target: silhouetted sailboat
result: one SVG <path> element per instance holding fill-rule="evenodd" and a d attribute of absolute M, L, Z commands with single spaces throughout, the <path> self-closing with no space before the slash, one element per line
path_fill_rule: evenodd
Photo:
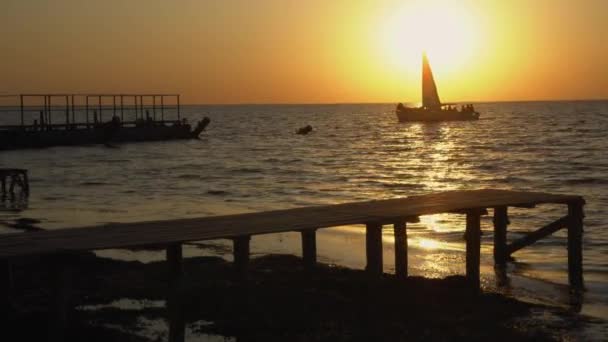
<path fill-rule="evenodd" d="M 448 121 L 477 120 L 480 114 L 474 110 L 472 105 L 462 106 L 460 112 L 456 107 L 450 104 L 441 104 L 433 75 L 428 59 L 427 55 L 423 52 L 422 61 L 422 106 L 418 108 L 405 107 L 401 103 L 397 105 L 396 112 L 398 118 L 400 122 L 417 121 Z"/>

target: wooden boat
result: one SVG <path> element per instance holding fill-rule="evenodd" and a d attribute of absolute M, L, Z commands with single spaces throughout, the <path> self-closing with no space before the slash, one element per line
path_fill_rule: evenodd
<path fill-rule="evenodd" d="M 177 106 L 177 120 L 164 120 L 164 113 L 167 108 L 164 104 L 157 108 L 154 104 L 154 118 L 147 109 L 144 114 L 143 96 L 161 97 L 161 104 L 164 96 L 174 95 L 19 95 L 21 99 L 21 125 L 0 125 L 0 150 L 60 146 L 154 141 L 197 138 L 211 121 L 206 116 L 193 127 L 179 116 L 179 100 Z M 24 119 L 25 108 L 32 108 L 23 104 L 23 99 L 31 96 L 43 96 L 45 105 L 38 118 L 30 125 L 25 124 Z M 113 112 L 110 121 L 102 121 L 101 97 L 111 97 L 115 100 L 120 97 L 120 104 L 104 109 Z M 85 108 L 80 108 L 80 114 L 86 115 L 86 122 L 76 122 L 75 118 L 74 99 L 78 96 L 86 96 L 87 104 Z M 67 98 L 65 108 L 58 108 L 50 105 L 52 97 L 63 97 Z M 65 123 L 51 123 L 51 112 L 60 112 L 65 114 Z M 135 96 L 135 106 L 123 106 L 123 98 L 127 96 Z M 134 111 L 136 120 L 123 121 L 124 113 L 129 110 Z M 90 107 L 88 101 L 91 97 L 100 99 L 98 106 Z M 157 109 L 162 113 L 162 120 L 155 119 Z M 90 112 L 93 112 L 93 122 L 89 122 L 91 118 Z M 69 99 L 73 100 L 71 107 Z M 140 102 L 138 106 L 138 97 Z"/>
<path fill-rule="evenodd" d="M 440 100 L 430 65 L 426 54 L 423 54 L 422 59 L 422 106 L 417 108 L 405 107 L 401 103 L 397 105 L 396 112 L 397 117 L 400 122 L 425 121 L 458 121 L 479 120 L 480 113 L 476 112 L 472 105 L 463 106 L 459 111 L 454 104 L 442 104 Z"/>

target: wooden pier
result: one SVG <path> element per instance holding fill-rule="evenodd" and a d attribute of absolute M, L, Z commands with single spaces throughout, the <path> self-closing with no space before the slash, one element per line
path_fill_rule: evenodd
<path fill-rule="evenodd" d="M 176 292 L 181 278 L 182 243 L 216 239 L 232 239 L 234 243 L 234 261 L 239 274 L 246 282 L 248 266 L 250 236 L 293 231 L 301 232 L 303 262 L 311 272 L 316 264 L 316 233 L 317 229 L 348 225 L 363 225 L 366 230 L 366 270 L 372 279 L 383 274 L 382 231 L 384 225 L 393 225 L 395 236 L 395 261 L 397 278 L 406 278 L 408 274 L 407 257 L 407 222 L 417 222 L 419 216 L 444 213 L 466 214 L 465 234 L 466 238 L 466 276 L 472 288 L 478 292 L 480 285 L 480 221 L 482 216 L 488 214 L 488 209 L 493 209 L 494 221 L 494 261 L 499 266 L 505 264 L 511 254 L 563 228 L 568 230 L 568 264 L 569 284 L 576 289 L 583 288 L 582 257 L 583 209 L 584 199 L 579 196 L 500 190 L 477 190 L 473 191 L 451 191 L 403 198 L 232 215 L 185 219 L 107 225 L 15 234 L 0 237 L 0 257 L 3 261 L 3 277 L 0 281 L 6 288 L 3 292 L 8 295 L 10 286 L 10 259 L 35 255 L 47 255 L 64 256 L 58 267 L 67 267 L 69 256 L 77 252 L 101 249 L 138 247 L 150 245 L 166 246 L 170 289 L 168 306 L 170 313 L 170 341 L 183 341 L 184 322 L 179 309 L 179 296 Z M 508 207 L 531 208 L 541 204 L 561 204 L 567 208 L 566 215 L 520 239 L 508 243 L 507 237 L 508 217 Z M 57 272 L 58 293 L 66 294 L 60 288 L 68 288 L 66 272 Z M 65 317 L 65 305 L 58 305 L 56 317 Z M 10 302 L 10 295 L 5 300 Z"/>
<path fill-rule="evenodd" d="M 28 171 L 24 169 L 0 169 L 0 178 L 1 188 L 0 190 L 3 197 L 9 194 L 14 194 L 15 186 L 19 187 L 22 192 L 27 196 L 29 195 L 29 186 Z M 7 183 L 8 185 L 8 191 L 7 188 Z"/>

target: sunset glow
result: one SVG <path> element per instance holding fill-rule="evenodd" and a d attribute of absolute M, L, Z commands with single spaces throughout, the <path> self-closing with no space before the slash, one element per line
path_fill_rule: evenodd
<path fill-rule="evenodd" d="M 455 72 L 465 63 L 478 54 L 481 44 L 481 30 L 480 21 L 475 17 L 470 9 L 453 2 L 420 2 L 406 5 L 389 15 L 380 33 L 382 46 L 386 53 L 387 61 L 399 69 L 413 73 L 420 70 L 420 57 L 423 51 L 427 53 L 435 68 L 443 73 Z"/>
<path fill-rule="evenodd" d="M 88 2 L 65 0 L 49 2 L 8 0 L 0 15 L 0 41 L 5 48 L 0 70 L 3 80 L 0 93 L 41 92 L 160 92 L 181 93 L 186 103 L 311 103 L 420 101 L 420 53 L 427 50 L 442 98 L 446 101 L 475 101 L 608 98 L 608 45 L 604 44 L 608 31 L 605 21 L 608 1 L 586 0 L 583 5 L 568 0 L 514 1 L 383 0 L 286 2 L 281 0 L 175 1 L 148 0 Z"/>

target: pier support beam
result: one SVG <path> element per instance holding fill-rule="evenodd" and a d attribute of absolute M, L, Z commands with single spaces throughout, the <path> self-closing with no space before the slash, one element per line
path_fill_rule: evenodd
<path fill-rule="evenodd" d="M 168 291 L 167 304 L 169 332 L 169 342 L 183 342 L 185 339 L 185 322 L 181 297 L 181 285 L 183 273 L 182 258 L 182 244 L 174 244 L 166 248 L 166 257 L 168 269 Z"/>
<path fill-rule="evenodd" d="M 305 230 L 301 232 L 302 246 L 302 256 L 305 269 L 312 270 L 316 267 L 317 259 L 316 234 L 316 230 Z"/>
<path fill-rule="evenodd" d="M 568 215 L 550 223 L 539 229 L 531 232 L 507 245 L 506 252 L 507 256 L 509 256 L 513 253 L 538 241 L 545 237 L 550 235 L 559 230 L 568 226 L 569 219 Z"/>
<path fill-rule="evenodd" d="M 366 226 L 366 250 L 367 262 L 366 271 L 372 276 L 381 276 L 383 271 L 383 261 L 382 238 L 382 225 L 377 223 L 368 223 Z"/>
<path fill-rule="evenodd" d="M 467 212 L 466 217 L 466 276 L 471 286 L 474 290 L 479 290 L 480 286 L 480 237 L 481 233 L 480 226 L 480 221 L 481 211 L 474 210 Z"/>
<path fill-rule="evenodd" d="M 53 281 L 52 298 L 51 302 L 48 332 L 50 341 L 66 341 L 66 336 L 71 308 L 72 269 L 70 265 L 70 256 L 66 255 L 57 255 L 52 258 L 53 264 L 52 269 Z"/>
<path fill-rule="evenodd" d="M 28 171 L 27 170 L 23 170 L 22 172 L 24 191 L 26 196 L 29 196 L 30 192 L 29 181 L 28 175 Z"/>
<path fill-rule="evenodd" d="M 507 236 L 508 214 L 508 210 L 506 206 L 499 207 L 495 207 L 494 210 L 493 224 L 494 226 L 494 249 L 493 253 L 495 265 L 499 267 L 504 267 L 506 264 L 508 256 L 506 251 L 507 247 Z"/>
<path fill-rule="evenodd" d="M 13 281 L 12 272 L 12 268 L 9 259 L 0 259 L 0 289 L 1 293 L 0 302 L 0 319 L 6 321 L 6 318 L 11 315 L 13 310 L 12 299 Z"/>
<path fill-rule="evenodd" d="M 584 213 L 583 212 L 583 203 L 577 202 L 568 204 L 568 245 L 568 261 L 569 283 L 572 288 L 579 289 L 583 289 L 582 258 L 582 244 L 583 222 Z"/>
<path fill-rule="evenodd" d="M 251 237 L 248 235 L 240 236 L 233 238 L 233 243 L 234 263 L 237 275 L 243 280 L 247 280 L 248 276 L 249 263 L 250 253 L 250 241 Z"/>
<path fill-rule="evenodd" d="M 405 221 L 394 223 L 394 234 L 395 240 L 394 244 L 395 254 L 395 271 L 397 278 L 402 279 L 407 278 L 408 274 L 408 251 L 407 230 L 407 226 Z"/>

